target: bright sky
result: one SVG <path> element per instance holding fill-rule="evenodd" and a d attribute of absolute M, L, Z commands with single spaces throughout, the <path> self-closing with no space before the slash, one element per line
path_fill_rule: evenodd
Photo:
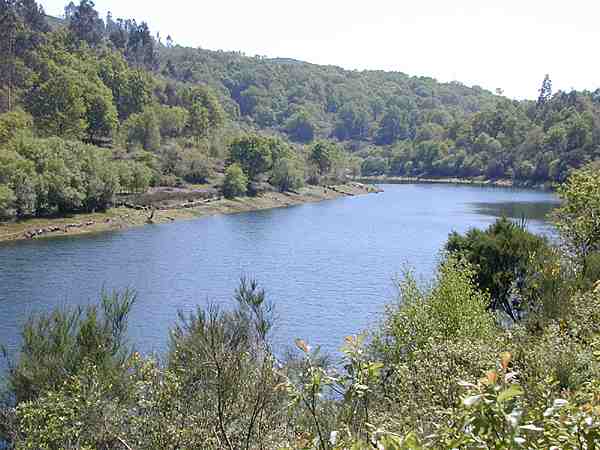
<path fill-rule="evenodd" d="M 430 76 L 442 81 L 459 81 L 468 85 L 479 85 L 491 91 L 501 87 L 507 96 L 518 98 L 535 98 L 545 73 L 550 74 L 555 90 L 587 89 L 594 90 L 600 87 L 600 0 L 497 0 L 305 0 L 292 2 L 284 0 L 216 0 L 200 1 L 96 0 L 96 6 L 103 17 L 110 10 L 113 16 L 147 21 L 154 32 L 159 31 L 164 38 L 170 34 L 177 44 L 208 49 L 239 50 L 250 56 L 288 57 L 319 64 L 333 64 L 349 69 L 377 69 L 401 71 L 411 75 Z M 68 0 L 40 0 L 49 15 L 61 15 Z"/>

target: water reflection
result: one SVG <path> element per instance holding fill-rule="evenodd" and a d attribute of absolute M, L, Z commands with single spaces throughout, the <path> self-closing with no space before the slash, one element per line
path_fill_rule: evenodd
<path fill-rule="evenodd" d="M 550 213 L 559 206 L 559 202 L 548 201 L 544 202 L 526 201 L 509 201 L 507 202 L 477 202 L 470 204 L 476 213 L 496 217 L 504 217 L 516 219 L 524 218 L 531 220 L 545 221 L 549 219 Z"/>

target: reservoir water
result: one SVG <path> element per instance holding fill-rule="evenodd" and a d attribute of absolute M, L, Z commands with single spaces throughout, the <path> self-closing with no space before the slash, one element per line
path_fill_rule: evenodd
<path fill-rule="evenodd" d="M 384 185 L 385 193 L 336 200 L 287 208 L 212 217 L 87 236 L 22 242 L 0 245 L 0 343 L 12 353 L 18 346 L 20 328 L 29 315 L 64 306 L 94 302 L 102 289 L 136 289 L 138 297 L 130 319 L 129 335 L 132 344 L 142 352 L 160 352 L 165 349 L 170 328 L 176 320 L 178 310 L 190 311 L 211 301 L 229 304 L 241 274 L 256 278 L 275 304 L 278 320 L 274 335 L 276 348 L 282 352 L 298 336 L 328 352 L 336 352 L 346 335 L 359 332 L 377 322 L 385 305 L 395 300 L 394 277 L 409 265 L 424 281 L 431 278 L 439 258 L 439 252 L 451 230 L 463 232 L 472 227 L 485 227 L 502 215 L 515 218 L 527 218 L 530 232 L 553 233 L 545 218 L 558 201 L 553 194 L 533 191 L 465 186 L 408 184 L 404 185 Z"/>

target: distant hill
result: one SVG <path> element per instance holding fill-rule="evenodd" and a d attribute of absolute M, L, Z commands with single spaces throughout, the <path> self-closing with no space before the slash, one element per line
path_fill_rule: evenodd
<path fill-rule="evenodd" d="M 110 145 L 116 136 L 122 140 L 141 143 L 144 148 L 157 147 L 173 139 L 189 138 L 193 131 L 197 139 L 209 137 L 211 130 L 220 129 L 223 148 L 212 153 L 224 154 L 228 140 L 242 130 L 274 135 L 295 142 L 297 150 L 320 140 L 332 141 L 353 155 L 364 175 L 451 177 L 478 177 L 536 184 L 564 181 L 570 170 L 600 159 L 600 91 L 553 92 L 549 76 L 542 83 L 538 101 L 515 101 L 476 86 L 469 87 L 459 82 L 442 83 L 432 78 L 377 70 L 353 71 L 334 66 L 313 64 L 290 58 L 250 57 L 240 53 L 175 46 L 170 38 L 161 43 L 145 22 L 108 17 L 102 21 L 91 2 L 70 6 L 67 17 L 79 17 L 68 33 L 49 40 L 51 31 L 66 23 L 64 19 L 44 15 L 34 2 L 15 4 L 27 26 L 16 55 L 3 54 L 3 61 L 16 56 L 19 65 L 1 64 L 1 70 L 13 68 L 12 86 L 0 86 L 0 108 L 7 111 L 16 102 L 32 115 L 36 126 L 43 135 L 61 134 L 75 126 L 76 134 L 100 145 Z M 95 98 L 79 105 L 80 95 L 72 95 L 67 106 L 52 102 L 63 89 L 58 82 Z M 137 116 L 150 110 L 161 111 L 162 134 L 135 129 L 154 124 L 148 117 Z M 67 113 L 76 115 L 78 120 L 55 123 Z M 50 47 L 36 52 L 50 41 Z M 135 130 L 125 137 L 127 128 Z M 165 110 L 173 114 L 165 119 Z M 186 109 L 170 112 L 173 107 Z"/>

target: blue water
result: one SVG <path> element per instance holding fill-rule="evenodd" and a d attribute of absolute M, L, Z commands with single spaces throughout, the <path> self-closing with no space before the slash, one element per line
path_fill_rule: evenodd
<path fill-rule="evenodd" d="M 485 227 L 500 215 L 527 216 L 529 230 L 540 233 L 553 232 L 543 218 L 557 202 L 553 194 L 531 191 L 461 186 L 422 185 L 385 185 L 383 194 L 355 197 L 279 209 L 205 218 L 102 234 L 0 245 L 0 342 L 12 353 L 18 346 L 20 328 L 30 314 L 46 311 L 53 307 L 94 302 L 102 288 L 113 289 L 134 288 L 139 295 L 130 319 L 130 339 L 139 351 L 159 353 L 165 349 L 169 330 L 176 319 L 178 310 L 190 311 L 210 300 L 229 304 L 240 276 L 245 274 L 256 278 L 276 305 L 278 320 L 274 335 L 276 349 L 281 351 L 299 337 L 330 352 L 336 352 L 346 335 L 359 332 L 377 322 L 386 304 L 395 299 L 394 277 L 408 265 L 423 279 L 430 278 L 439 258 L 439 251 L 451 230 L 463 232 L 470 227 Z"/>

